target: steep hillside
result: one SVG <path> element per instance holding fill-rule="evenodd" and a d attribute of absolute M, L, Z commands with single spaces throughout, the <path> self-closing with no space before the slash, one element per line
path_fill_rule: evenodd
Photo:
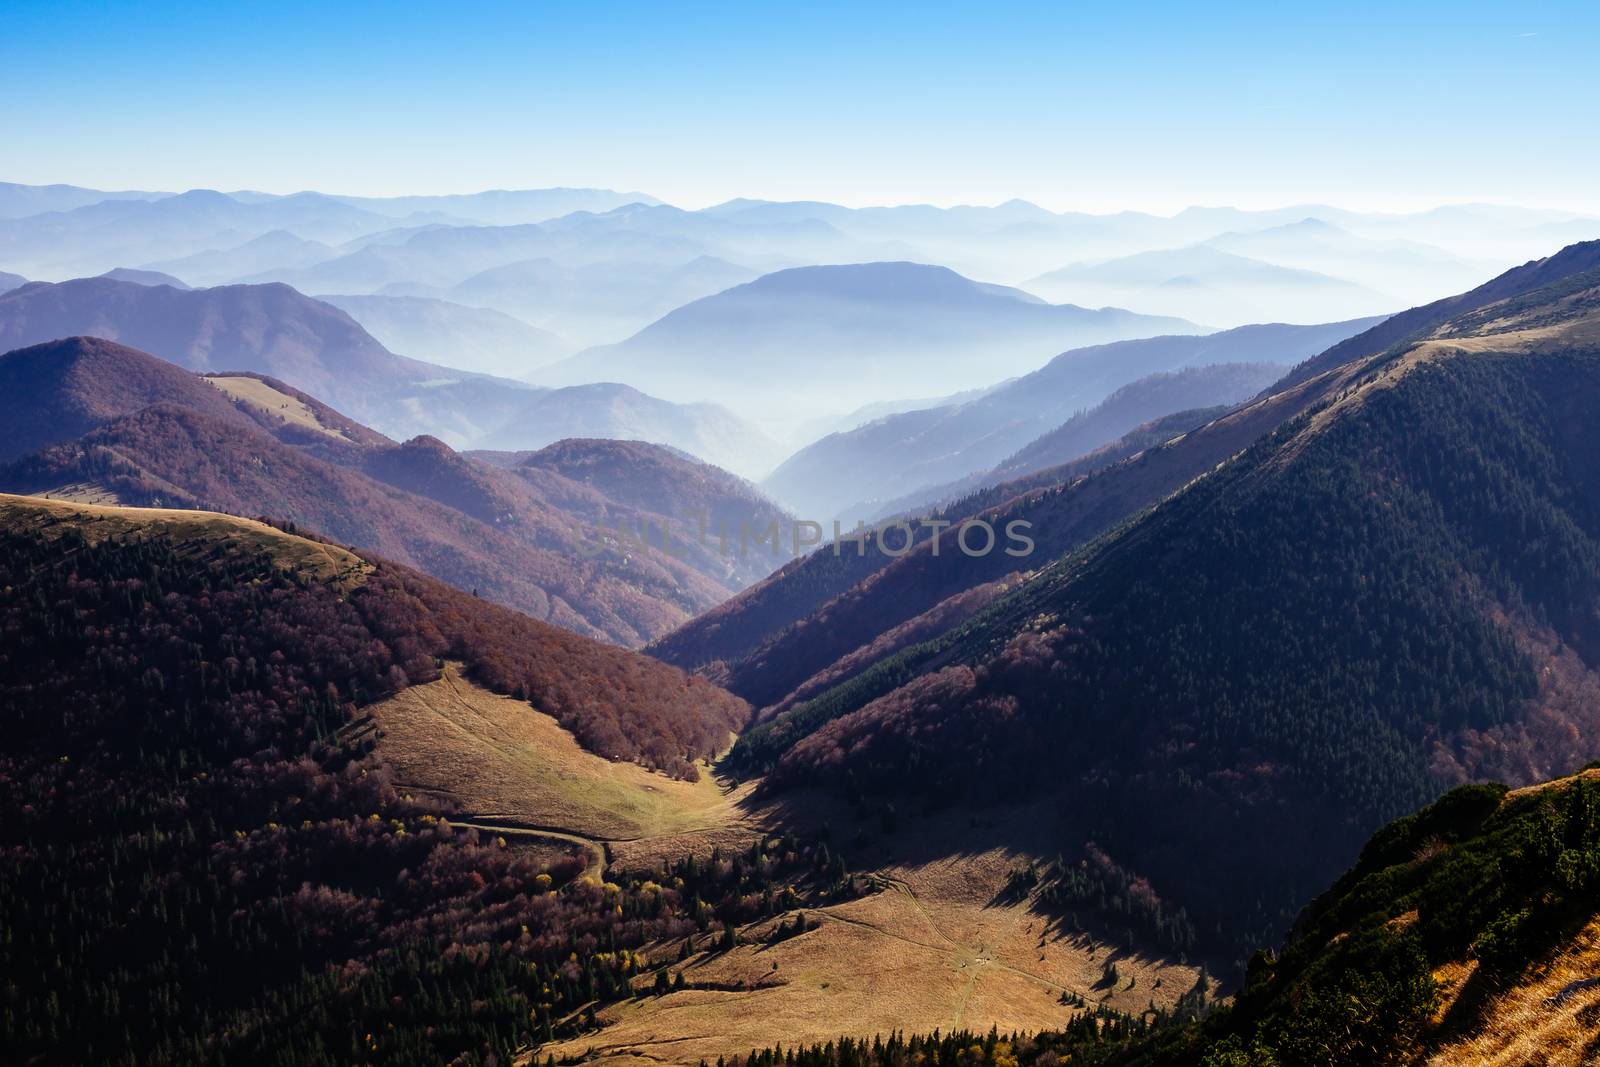
<path fill-rule="evenodd" d="M 1168 336 L 1117 342 L 1064 352 L 1039 369 L 960 402 L 890 415 L 846 432 L 833 434 L 795 453 L 763 483 L 768 490 L 809 515 L 821 518 L 870 518 L 892 500 L 939 498 L 947 493 L 936 488 L 987 472 L 1035 439 L 1103 401 L 1118 388 L 1150 375 L 1223 363 L 1294 364 L 1374 324 L 1372 319 L 1313 326 L 1255 325 L 1203 336 Z M 1198 396 L 1161 411 L 1149 410 L 1144 418 L 1225 401 Z M 1238 401 L 1270 383 L 1269 379 L 1253 390 L 1227 398 Z M 1115 432 L 1090 448 L 1119 436 Z"/>
<path fill-rule="evenodd" d="M 1590 242 L 1510 271 L 1479 291 L 1397 316 L 1410 326 L 1397 328 L 1389 319 L 1341 343 L 1296 370 L 1251 403 L 1198 426 L 1185 417 L 1176 419 L 1171 433 L 1131 434 L 1128 442 L 1101 455 L 987 489 L 942 507 L 929 518 L 955 520 L 979 514 L 989 521 L 1029 521 L 1037 544 L 1030 567 L 1038 566 L 1076 548 L 1211 471 L 1284 422 L 1334 398 L 1361 376 L 1355 360 L 1379 354 L 1407 336 L 1424 336 L 1450 317 L 1565 277 L 1575 277 L 1600 263 L 1600 242 Z M 1018 562 L 995 552 L 975 559 L 951 550 L 953 531 L 945 531 L 942 553 L 921 544 L 901 559 L 882 554 L 873 540 L 855 551 L 819 553 L 792 565 L 656 644 L 655 653 L 690 669 L 720 662 L 716 673 L 758 705 L 776 702 L 799 683 L 843 655 L 938 604 L 942 598 L 1005 576 Z M 918 527 L 919 540 L 927 542 L 926 527 Z"/>
<path fill-rule="evenodd" d="M 899 555 L 884 551 L 878 538 L 853 536 L 785 566 L 767 579 L 654 643 L 652 653 L 688 669 L 705 669 L 759 706 L 775 702 L 828 664 L 955 595 L 1002 578 L 1022 566 L 1031 570 L 1080 546 L 1209 471 L 1296 412 L 1307 408 L 1340 385 L 1330 379 L 1256 401 L 1231 412 L 1202 409 L 1179 413 L 1135 429 L 1120 440 L 1069 463 L 971 493 L 910 520 L 914 546 Z M 958 530 L 938 525 L 982 518 L 998 530 L 1012 522 L 1026 522 L 1035 547 L 1025 560 L 994 552 L 971 557 L 958 549 Z"/>
<path fill-rule="evenodd" d="M 553 717 L 593 751 L 692 774 L 688 760 L 714 752 L 745 713 L 740 702 L 656 662 L 517 616 L 406 569 L 249 521 L 202 513 L 112 509 L 0 496 L 0 791 L 9 814 L 1 830 L 0 901 L 9 962 L 0 1037 L 14 1061 L 140 1064 L 508 1061 L 515 1049 L 582 1030 L 582 1009 L 627 996 L 645 944 L 705 927 L 700 907 L 738 914 L 724 884 L 691 870 L 671 886 L 609 885 L 578 879 L 585 862 L 560 848 L 505 841 L 450 822 L 453 807 L 396 788 L 393 771 L 373 750 L 364 715 L 376 701 L 433 683 L 445 658 L 534 718 Z"/>
<path fill-rule="evenodd" d="M 689 1066 L 788 1033 L 810 1040 L 895 1019 L 924 1030 L 955 1016 L 977 1026 L 1041 1028 L 1087 996 L 1119 1011 L 1171 1004 L 1206 979 L 1167 953 L 1117 951 L 1129 988 L 1101 988 L 1110 931 L 1044 939 L 1040 916 L 1006 895 L 1018 852 L 984 846 L 961 818 L 888 835 L 826 803 L 804 812 L 764 811 L 718 780 L 681 781 L 600 757 L 619 739 L 688 778 L 687 757 L 708 754 L 749 709 L 718 690 L 663 665 L 541 626 L 395 566 L 248 520 L 206 513 L 116 509 L 0 497 L 0 726 L 0 788 L 12 814 L 1 830 L 0 907 L 13 963 L 0 1033 L 23 1057 L 123 1064 L 384 1062 L 402 1064 L 581 1057 L 589 1047 Z M 978 845 L 958 866 L 930 859 L 953 835 Z M 879 857 L 870 876 L 849 872 L 842 849 Z M 1050 847 L 1032 813 L 1005 812 L 1037 831 L 1031 849 Z"/>
<path fill-rule="evenodd" d="M 1600 960 L 1600 917 L 1593 901 L 1600 882 L 1600 783 L 1593 772 L 1509 793 L 1499 785 L 1466 786 L 1387 826 L 1367 843 L 1354 867 L 1305 909 L 1281 954 L 1261 953 L 1252 962 L 1246 984 L 1233 1005 L 1200 1025 L 1155 1043 L 1140 1062 L 1225 1064 L 1260 1063 L 1291 1065 L 1348 1062 L 1449 1065 L 1575 1065 L 1591 1062 L 1600 1049 L 1595 1022 L 1600 1002 L 1594 967 Z"/>
<path fill-rule="evenodd" d="M 618 380 L 668 399 L 757 404 L 789 415 L 834 412 L 902 391 L 909 380 L 920 390 L 949 391 L 990 384 L 998 378 L 1034 370 L 1052 354 L 1074 346 L 1160 333 L 1203 333 L 1184 321 L 1136 315 L 1116 309 L 1049 305 L 1021 291 L 973 282 L 947 269 L 909 262 L 785 269 L 678 309 L 622 343 L 586 351 L 541 373 L 537 380 L 549 385 Z"/>
<path fill-rule="evenodd" d="M 0 459 L 9 459 L 79 436 L 117 417 L 155 403 L 172 402 L 224 417 L 234 412 L 233 404 L 198 376 L 125 346 L 96 338 L 76 337 L 10 351 L 0 359 L 0 403 L 5 415 L 4 431 L 0 431 Z"/>
<path fill-rule="evenodd" d="M 1600 754 L 1600 725 L 1592 698 L 1600 664 L 1600 490 L 1592 462 L 1600 434 L 1583 414 L 1600 396 L 1600 274 L 1589 272 L 1458 317 L 1423 338 L 1341 369 L 1336 390 L 1153 510 L 1081 551 L 1049 562 L 972 622 L 905 650 L 741 738 L 732 764 L 772 768 L 771 783 L 833 781 L 850 789 L 950 799 L 1044 787 L 1060 798 L 1065 816 L 1065 848 L 1097 846 L 1234 948 L 1281 931 L 1302 898 L 1339 869 L 1373 828 L 1457 781 L 1488 777 L 1535 781 Z"/>
<path fill-rule="evenodd" d="M 329 455 L 347 456 L 352 448 L 392 446 L 391 440 L 345 417 L 309 395 L 262 374 L 196 375 L 136 349 L 94 337 L 72 337 L 0 355 L 0 411 L 4 416 L 4 430 L 0 432 L 0 459 L 7 459 L 71 439 L 116 419 L 159 403 L 174 404 L 199 413 L 227 419 L 242 418 L 283 441 Z"/>
<path fill-rule="evenodd" d="M 787 564 L 762 581 L 652 643 L 650 653 L 687 669 L 701 670 L 761 706 L 776 703 L 835 661 L 937 608 L 944 601 L 1005 577 L 1024 562 L 997 552 L 971 558 L 960 552 L 951 533 L 941 534 L 940 552 L 933 552 L 934 531 L 968 518 L 981 518 L 998 527 L 1012 521 L 1030 522 L 1037 555 L 1048 560 L 1081 544 L 1203 470 L 1190 468 L 1194 455 L 1169 463 L 1164 446 L 1224 420 L 1221 409 L 1196 409 L 1150 423 L 1079 459 L 1019 480 L 989 487 L 927 512 L 908 511 L 912 542 L 907 553 L 884 552 L 878 539 L 847 526 L 822 549 Z M 1247 421 L 1216 442 L 1242 448 L 1255 425 Z M 1121 467 L 1130 457 L 1145 461 Z"/>
<path fill-rule="evenodd" d="M 1361 355 L 1370 354 L 1437 327 L 1454 317 L 1498 302 L 1516 297 L 1600 267 L 1600 239 L 1570 245 L 1553 255 L 1532 261 L 1506 272 L 1471 290 L 1396 314 L 1372 329 L 1349 339 L 1302 363 L 1284 381 L 1284 386 L 1305 381 Z"/>

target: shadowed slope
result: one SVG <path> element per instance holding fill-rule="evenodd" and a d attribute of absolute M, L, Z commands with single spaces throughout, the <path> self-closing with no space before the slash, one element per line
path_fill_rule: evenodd
<path fill-rule="evenodd" d="M 1195 913 L 1202 931 L 1220 923 L 1238 946 L 1284 926 L 1298 898 L 1339 868 L 1373 827 L 1458 780 L 1489 776 L 1531 781 L 1600 754 L 1600 729 L 1592 699 L 1600 674 L 1600 483 L 1589 459 L 1600 450 L 1595 424 L 1581 415 L 1600 398 L 1600 275 L 1591 272 L 1460 317 L 1420 341 L 1334 371 L 1338 387 L 1210 474 L 1108 537 L 1048 565 L 972 622 L 905 651 L 740 739 L 733 765 L 776 765 L 771 781 L 911 791 L 937 798 L 1014 792 L 1030 781 L 1061 796 L 1065 811 L 1096 812 L 1067 833 L 1099 845 Z M 1295 833 L 1316 847 L 1280 848 Z"/>

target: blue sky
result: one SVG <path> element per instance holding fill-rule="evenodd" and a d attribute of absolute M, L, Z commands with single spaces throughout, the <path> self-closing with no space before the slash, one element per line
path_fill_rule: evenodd
<path fill-rule="evenodd" d="M 589 184 L 645 191 L 693 207 L 740 195 L 862 203 L 991 203 L 1018 196 L 1055 208 L 1172 210 L 1191 203 L 1261 206 L 1318 201 L 1371 209 L 1403 209 L 1470 200 L 1600 210 L 1600 5 L 1592 3 L 1228 4 L 1223 12 L 1195 4 L 486 4 L 100 4 L 7 0 L 0 13 L 0 180 L 123 188 L 247 188 L 381 194 Z"/>

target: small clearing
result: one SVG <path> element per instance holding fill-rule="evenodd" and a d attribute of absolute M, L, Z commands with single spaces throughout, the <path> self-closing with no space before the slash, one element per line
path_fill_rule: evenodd
<path fill-rule="evenodd" d="M 203 378 L 234 400 L 245 403 L 266 414 L 278 417 L 289 423 L 311 429 L 329 436 L 345 439 L 345 435 L 339 430 L 323 424 L 314 410 L 297 397 L 279 390 L 266 382 L 256 378 L 242 375 L 208 375 Z"/>
<path fill-rule="evenodd" d="M 448 663 L 439 681 L 411 687 L 369 709 L 380 731 L 378 752 L 407 787 L 449 798 L 474 818 L 501 825 L 562 832 L 597 841 L 632 841 L 716 829 L 738 820 L 731 793 L 723 791 L 703 766 L 699 783 L 681 782 L 628 762 L 612 762 L 584 749 L 570 732 L 526 702 L 492 693 L 462 676 L 460 666 Z"/>

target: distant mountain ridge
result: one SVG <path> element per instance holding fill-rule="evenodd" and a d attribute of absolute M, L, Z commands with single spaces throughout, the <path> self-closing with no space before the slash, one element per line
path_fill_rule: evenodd
<path fill-rule="evenodd" d="M 1144 311 L 1159 309 L 1222 327 L 1261 321 L 1313 322 L 1358 313 L 1368 315 L 1392 310 L 1398 300 L 1352 281 L 1299 267 L 1287 267 L 1206 245 L 1139 253 L 1114 259 L 1073 264 L 1030 279 L 1025 285 L 1054 299 L 1083 303 L 1109 303 Z"/>
<path fill-rule="evenodd" d="M 461 370 L 518 379 L 571 352 L 573 346 L 562 338 L 492 309 L 471 307 L 442 300 L 411 296 L 353 295 L 320 295 L 315 298 L 344 310 L 390 350 Z"/>
<path fill-rule="evenodd" d="M 1063 352 L 1037 370 L 998 385 L 961 404 L 887 416 L 846 433 L 832 435 L 800 450 L 763 482 L 768 491 L 802 511 L 854 519 L 878 515 L 890 501 L 927 500 L 982 483 L 987 472 L 1033 440 L 1101 402 L 1115 390 L 1148 375 L 1221 363 L 1276 363 L 1287 367 L 1373 324 L 1373 319 L 1313 326 L 1257 325 L 1201 336 L 1168 336 L 1121 341 Z M 1220 402 L 1213 393 L 1189 403 L 1178 402 L 1166 412 L 1148 412 L 1145 417 Z M 1006 475 L 997 471 L 988 482 L 1004 481 Z"/>
<path fill-rule="evenodd" d="M 480 448 L 505 451 L 539 449 L 565 438 L 597 436 L 595 426 L 603 424 L 610 439 L 647 440 L 676 447 L 742 475 L 761 476 L 777 464 L 784 448 L 723 406 L 706 403 L 671 403 L 618 383 L 602 382 L 545 390 L 530 390 L 497 430 L 479 439 Z"/>
<path fill-rule="evenodd" d="M 941 485 L 926 487 L 880 504 L 873 518 L 935 510 L 946 504 L 1004 485 L 1019 486 L 1032 476 L 1052 477 L 1050 472 L 1067 469 L 1090 460 L 1099 450 L 1116 448 L 1138 439 L 1141 431 L 1156 435 L 1162 426 L 1176 427 L 1169 436 L 1175 436 L 1217 417 L 1281 379 L 1284 365 L 1269 363 L 1222 363 L 1155 373 L 1123 386 L 1092 408 L 1079 413 L 1025 445 L 993 467 Z M 1145 446 L 1162 443 L 1165 438 L 1146 438 Z M 1198 413 L 1209 413 L 1209 417 L 1197 418 Z"/>
<path fill-rule="evenodd" d="M 177 289 L 186 290 L 192 287 L 175 276 L 163 272 L 143 269 L 120 267 L 105 272 L 98 277 L 144 285 L 167 285 Z"/>
<path fill-rule="evenodd" d="M 27 185 L 0 181 L 0 218 L 20 218 L 50 212 L 64 211 L 110 200 L 150 200 L 172 195 L 164 192 L 122 191 L 117 192 L 91 189 L 64 184 L 42 185 Z"/>
<path fill-rule="evenodd" d="M 721 402 L 778 405 L 797 415 L 838 409 L 855 401 L 868 402 L 912 379 L 923 389 L 950 391 L 990 384 L 998 378 L 1035 369 L 1052 354 L 1075 346 L 1150 334 L 1204 332 L 1187 322 L 1120 311 L 1050 305 L 1023 291 L 971 281 L 945 268 L 904 262 L 807 267 L 780 271 L 681 307 L 622 343 L 588 350 L 541 372 L 538 381 L 563 384 L 583 380 L 618 380 L 669 399 L 711 398 Z"/>
<path fill-rule="evenodd" d="M 384 422 L 384 413 L 400 405 L 395 392 L 415 389 L 418 383 L 452 376 L 447 369 L 392 355 L 343 312 L 282 285 L 216 287 L 188 292 L 106 278 L 31 284 L 0 295 L 0 348 L 7 349 L 73 335 L 97 335 L 154 353 L 193 371 L 247 370 L 282 378 L 369 422 Z"/>

